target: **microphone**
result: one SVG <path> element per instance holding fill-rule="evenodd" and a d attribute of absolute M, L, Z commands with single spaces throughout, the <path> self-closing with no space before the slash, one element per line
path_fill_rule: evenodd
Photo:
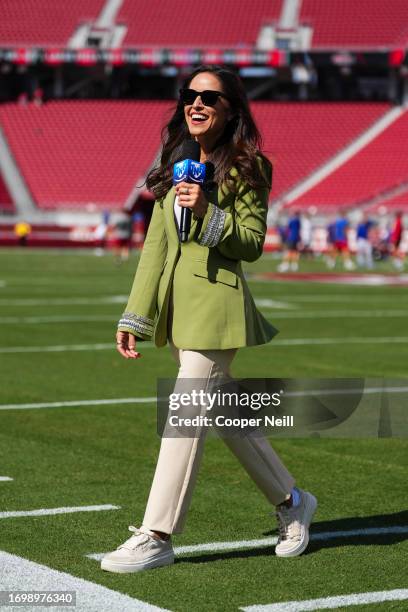
<path fill-rule="evenodd" d="M 175 163 L 173 171 L 173 186 L 181 182 L 195 183 L 204 186 L 206 175 L 206 165 L 200 162 L 200 146 L 198 142 L 193 140 L 187 140 L 183 142 L 182 151 L 182 161 Z M 192 214 L 192 210 L 183 206 L 181 210 L 180 227 L 180 242 L 186 242 L 190 231 Z"/>
<path fill-rule="evenodd" d="M 214 165 L 211 161 L 206 161 L 204 165 L 205 165 L 205 178 L 204 183 L 202 188 L 203 188 L 204 193 L 209 193 L 215 188 L 216 184 L 214 181 L 215 169 Z"/>

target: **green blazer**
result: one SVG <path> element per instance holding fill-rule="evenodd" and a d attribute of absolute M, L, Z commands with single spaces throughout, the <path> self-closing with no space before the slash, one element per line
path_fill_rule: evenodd
<path fill-rule="evenodd" d="M 261 256 L 265 239 L 269 189 L 255 190 L 239 178 L 235 167 L 230 172 L 238 178 L 238 194 L 216 188 L 206 196 L 210 204 L 203 219 L 193 215 L 188 241 L 180 244 L 174 210 L 175 192 L 173 186 L 164 198 L 155 201 L 152 216 L 126 308 L 118 324 L 118 329 L 132 333 L 141 340 L 153 340 L 157 348 L 167 344 L 167 321 L 170 292 L 173 287 L 173 320 L 172 335 L 174 344 L 179 348 L 197 350 L 224 349 L 265 344 L 271 340 L 278 332 L 257 309 L 243 273 L 241 261 L 253 262 Z"/>

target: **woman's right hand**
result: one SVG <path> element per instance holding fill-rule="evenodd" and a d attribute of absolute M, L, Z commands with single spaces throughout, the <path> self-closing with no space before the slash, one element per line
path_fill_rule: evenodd
<path fill-rule="evenodd" d="M 128 332 L 121 331 L 117 331 L 116 336 L 117 349 L 121 355 L 127 359 L 131 358 L 134 359 L 140 358 L 142 355 L 136 351 L 136 339 L 134 335 Z"/>

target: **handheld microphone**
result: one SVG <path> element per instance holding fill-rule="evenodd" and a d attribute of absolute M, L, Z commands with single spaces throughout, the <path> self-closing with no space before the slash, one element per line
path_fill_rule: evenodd
<path fill-rule="evenodd" d="M 173 173 L 173 185 L 183 182 L 199 184 L 203 186 L 206 178 L 206 165 L 200 162 L 200 146 L 198 142 L 193 140 L 187 140 L 183 142 L 182 153 L 182 161 L 175 163 Z M 190 231 L 192 214 L 190 208 L 182 207 L 180 222 L 180 242 L 186 242 Z"/>
<path fill-rule="evenodd" d="M 202 188 L 204 192 L 204 193 L 208 193 L 212 191 L 215 187 L 216 183 L 214 182 L 215 168 L 213 163 L 209 161 L 206 161 L 204 165 L 205 165 L 205 178 L 204 183 Z"/>

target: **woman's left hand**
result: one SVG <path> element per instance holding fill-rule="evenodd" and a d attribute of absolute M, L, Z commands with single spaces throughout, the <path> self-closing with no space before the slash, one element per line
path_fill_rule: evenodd
<path fill-rule="evenodd" d="M 193 214 L 199 218 L 203 218 L 207 212 L 208 204 L 200 185 L 185 182 L 181 182 L 175 186 L 175 191 L 178 196 L 178 204 L 183 207 L 190 208 Z"/>

